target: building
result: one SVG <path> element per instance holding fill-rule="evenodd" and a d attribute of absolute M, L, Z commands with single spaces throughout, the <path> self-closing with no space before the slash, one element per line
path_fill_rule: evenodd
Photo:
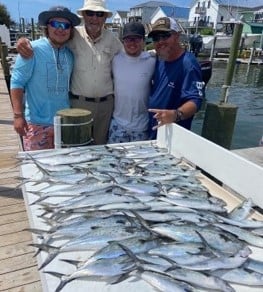
<path fill-rule="evenodd" d="M 262 34 L 263 32 L 263 6 L 260 6 L 255 8 L 246 10 L 242 12 L 242 21 L 244 24 L 243 29 L 243 33 L 249 33 L 258 34 Z"/>
<path fill-rule="evenodd" d="M 257 6 L 259 5 L 259 1 L 251 0 L 196 0 L 192 2 L 189 14 L 189 26 L 194 28 L 197 30 L 205 27 L 209 27 L 215 30 L 217 29 L 218 24 L 227 21 L 236 21 L 240 20 L 242 12 Z"/>
<path fill-rule="evenodd" d="M 117 25 L 122 26 L 127 23 L 129 22 L 128 13 L 130 12 L 126 11 L 118 11 L 117 9 L 117 11 L 113 13 L 112 20 L 112 24 L 116 24 Z"/>
<path fill-rule="evenodd" d="M 172 10 L 175 6 L 175 5 L 171 3 L 163 1 L 147 1 L 149 2 L 142 3 L 134 6 L 130 8 L 130 11 L 128 15 L 130 21 L 139 21 L 143 23 L 144 24 L 148 24 L 152 23 L 152 17 L 156 10 L 157 9 L 160 7 L 170 7 Z"/>

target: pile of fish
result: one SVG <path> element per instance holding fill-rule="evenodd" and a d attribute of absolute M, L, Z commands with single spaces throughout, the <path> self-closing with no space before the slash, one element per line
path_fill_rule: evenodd
<path fill-rule="evenodd" d="M 253 258 L 252 249 L 263 249 L 263 221 L 252 220 L 253 206 L 251 199 L 247 199 L 235 209 L 228 211 L 223 200 L 211 195 L 208 190 L 200 181 L 201 173 L 188 163 L 169 154 L 166 149 L 157 147 L 155 143 L 144 142 L 119 145 L 91 146 L 20 154 L 21 164 L 34 164 L 37 170 L 33 177 L 21 178 L 23 184 L 31 186 L 30 192 L 37 199 L 31 204 L 41 210 L 40 220 L 44 223 L 45 228 L 29 228 L 36 235 L 37 241 L 33 244 L 37 249 L 37 253 L 45 253 L 46 257 L 39 269 L 60 279 L 56 292 L 60 291 L 70 282 L 82 279 L 93 281 L 104 281 L 110 285 L 115 285 L 123 281 L 142 279 L 159 291 L 235 291 L 232 284 L 244 285 L 263 288 L 263 262 Z M 59 271 L 50 269 L 50 264 L 59 255 L 64 264 L 72 267 L 72 274 L 63 274 Z M 76 260 L 66 256 L 74 252 L 87 251 L 88 257 Z"/>

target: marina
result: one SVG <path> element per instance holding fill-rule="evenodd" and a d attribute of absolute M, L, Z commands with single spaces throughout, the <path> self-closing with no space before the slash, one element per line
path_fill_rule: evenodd
<path fill-rule="evenodd" d="M 231 147 L 232 150 L 237 149 L 252 148 L 258 146 L 263 133 L 263 127 L 262 123 L 263 113 L 262 105 L 263 101 L 262 97 L 263 79 L 263 66 L 256 64 L 250 65 L 237 63 L 235 69 L 231 86 L 229 90 L 229 103 L 237 106 L 238 107 Z M 227 59 L 221 62 L 220 58 L 215 58 L 213 61 L 213 71 L 212 76 L 206 88 L 206 100 L 201 109 L 197 114 L 193 122 L 192 129 L 197 134 L 201 135 L 205 113 L 206 103 L 219 103 L 220 97 L 226 74 L 226 65 Z"/>

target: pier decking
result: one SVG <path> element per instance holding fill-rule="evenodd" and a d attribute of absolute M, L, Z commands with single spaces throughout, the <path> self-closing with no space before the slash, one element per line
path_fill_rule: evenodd
<path fill-rule="evenodd" d="M 23 230 L 29 226 L 27 215 L 21 190 L 15 187 L 20 183 L 16 176 L 19 176 L 19 169 L 16 158 L 18 151 L 21 151 L 19 138 L 13 129 L 12 111 L 11 106 L 10 99 L 3 72 L 0 67 L 0 291 L 19 292 L 38 292 L 42 291 L 39 273 L 37 269 L 37 264 L 36 260 L 33 256 L 35 251 L 34 248 L 27 245 L 32 242 L 32 237 L 30 232 Z"/>

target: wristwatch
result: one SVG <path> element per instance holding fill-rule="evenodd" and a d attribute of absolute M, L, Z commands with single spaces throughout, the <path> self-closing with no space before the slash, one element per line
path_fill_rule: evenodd
<path fill-rule="evenodd" d="M 182 121 L 184 119 L 184 115 L 182 111 L 178 109 L 175 110 L 176 114 L 176 118 L 175 121 L 176 123 Z"/>

